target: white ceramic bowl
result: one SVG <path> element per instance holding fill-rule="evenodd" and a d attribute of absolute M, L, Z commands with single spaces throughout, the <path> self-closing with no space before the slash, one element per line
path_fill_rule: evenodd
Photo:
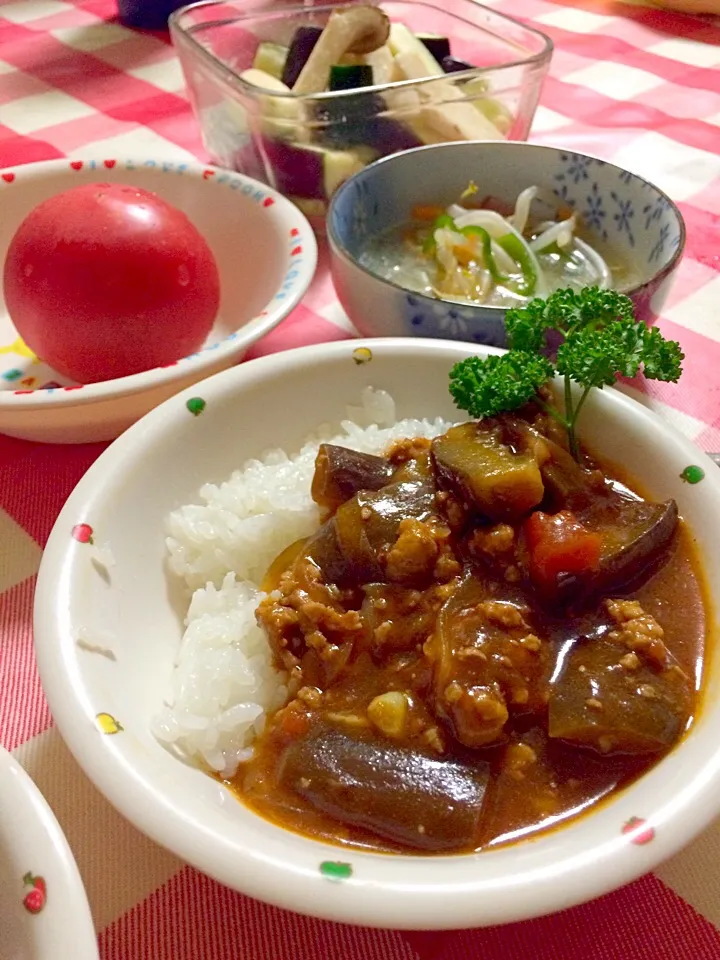
<path fill-rule="evenodd" d="M 279 324 L 301 300 L 314 275 L 317 259 L 316 243 L 310 225 L 296 207 L 272 189 L 249 178 L 211 167 L 151 159 L 76 160 L 35 163 L 0 171 L 0 279 L 8 245 L 21 221 L 39 202 L 74 186 L 96 182 L 120 182 L 148 189 L 183 211 L 205 237 L 216 259 L 221 281 L 221 305 L 213 328 L 202 350 L 172 365 L 117 379 L 78 387 L 38 361 L 19 339 L 8 315 L 0 289 L 0 432 L 32 440 L 54 442 L 82 442 L 113 439 L 154 406 L 196 381 L 239 361 L 251 345 Z"/>
<path fill-rule="evenodd" d="M 254 815 L 217 782 L 167 753 L 152 737 L 149 724 L 166 692 L 185 613 L 165 576 L 164 520 L 171 509 L 194 500 L 202 483 L 222 481 L 247 458 L 275 445 L 296 450 L 302 438 L 322 422 L 337 421 L 366 384 L 392 391 L 400 416 L 458 416 L 447 391 L 448 369 L 468 353 L 488 350 L 450 342 L 386 338 L 305 348 L 267 357 L 217 376 L 167 402 L 126 433 L 99 458 L 67 501 L 48 543 L 39 573 L 35 612 L 35 643 L 41 678 L 59 730 L 88 776 L 115 806 L 142 831 L 206 873 L 243 892 L 287 908 L 340 921 L 403 928 L 458 928 L 511 921 L 551 912 L 604 893 L 648 871 L 685 844 L 720 811 L 720 657 L 710 656 L 703 711 L 687 739 L 643 778 L 586 817 L 529 841 L 481 854 L 428 858 L 349 851 L 289 833 Z M 720 470 L 655 414 L 615 391 L 605 389 L 587 402 L 580 431 L 598 452 L 620 460 L 656 498 L 674 497 L 696 537 L 712 597 L 720 594 Z M 71 538 L 71 529 L 80 522 L 93 527 L 96 545 L 109 547 L 116 561 L 105 581 L 94 564 L 91 550 Z M 77 647 L 79 629 L 91 638 L 113 636 L 114 661 Z M 123 729 L 103 736 L 95 717 L 108 713 Z M 706 472 L 701 483 L 683 482 L 680 475 L 692 464 Z M 191 417 L 185 404 L 198 394 L 207 404 L 201 417 Z M 633 817 L 646 821 L 645 831 L 626 832 Z M 347 863 L 330 878 L 323 863 Z M 106 716 L 104 729 L 117 729 Z"/>
<path fill-rule="evenodd" d="M 8 960 L 98 960 L 98 948 L 90 912 L 82 881 L 67 841 L 53 813 L 34 782 L 9 753 L 0 747 L 0 954 Z"/>

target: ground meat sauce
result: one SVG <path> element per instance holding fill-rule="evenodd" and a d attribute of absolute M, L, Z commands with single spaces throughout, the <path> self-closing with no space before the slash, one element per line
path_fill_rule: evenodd
<path fill-rule="evenodd" d="M 289 677 L 290 702 L 269 719 L 251 760 L 240 768 L 231 784 L 252 810 L 290 829 L 334 842 L 377 849 L 433 853 L 470 851 L 523 837 L 574 816 L 642 774 L 675 744 L 692 721 L 699 686 L 706 626 L 701 585 L 689 537 L 672 501 L 659 505 L 642 499 L 587 457 L 579 464 L 570 456 L 553 424 L 530 408 L 521 414 L 462 424 L 434 440 L 404 439 L 381 458 L 323 444 L 318 454 L 312 492 L 325 517 L 318 534 L 285 550 L 268 572 L 257 617 L 266 632 L 277 664 Z"/>

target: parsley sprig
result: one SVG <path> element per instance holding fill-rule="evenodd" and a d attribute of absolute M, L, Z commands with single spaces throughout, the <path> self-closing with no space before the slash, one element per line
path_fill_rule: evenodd
<path fill-rule="evenodd" d="M 483 358 L 469 357 L 454 366 L 450 375 L 450 391 L 458 407 L 478 419 L 516 409 L 533 399 L 566 428 L 571 452 L 577 459 L 579 451 L 576 429 L 579 415 L 592 389 L 611 385 L 620 377 L 635 377 L 641 370 L 647 379 L 677 382 L 682 372 L 683 353 L 677 341 L 666 340 L 657 328 L 649 328 L 634 316 L 632 301 L 624 294 L 589 286 L 578 292 L 568 289 L 557 291 L 545 300 L 533 299 L 523 307 L 509 310 L 505 316 L 509 349 L 507 353 Z M 564 411 L 547 404 L 538 396 L 538 389 L 556 374 L 564 378 Z M 546 357 L 547 336 L 550 331 L 563 337 L 553 362 Z M 578 395 L 572 388 L 573 381 L 583 389 Z"/>

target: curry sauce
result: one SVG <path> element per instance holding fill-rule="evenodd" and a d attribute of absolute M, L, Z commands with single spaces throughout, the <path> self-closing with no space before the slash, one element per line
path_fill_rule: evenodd
<path fill-rule="evenodd" d="M 432 853 L 467 852 L 519 839 L 578 815 L 641 775 L 671 749 L 692 722 L 701 678 L 706 630 L 704 596 L 692 542 L 673 502 L 658 505 L 643 499 L 588 457 L 576 464 L 545 417 L 533 411 L 460 426 L 433 440 L 401 441 L 382 459 L 323 445 L 318 457 L 312 495 L 326 515 L 318 534 L 289 548 L 274 563 L 262 588 L 270 592 L 257 610 L 279 668 L 287 672 L 290 700 L 269 719 L 250 759 L 229 784 L 255 812 L 288 829 L 336 843 L 388 851 Z"/>

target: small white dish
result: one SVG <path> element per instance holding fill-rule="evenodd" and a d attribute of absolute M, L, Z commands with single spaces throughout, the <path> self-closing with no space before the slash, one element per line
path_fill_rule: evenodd
<path fill-rule="evenodd" d="M 148 189 L 184 212 L 207 240 L 216 260 L 220 276 L 221 302 L 216 322 L 202 350 L 171 365 L 113 380 L 81 386 L 68 381 L 40 362 L 19 338 L 8 315 L 0 288 L 0 432 L 33 441 L 71 443 L 113 439 L 150 409 L 187 386 L 238 361 L 256 341 L 276 327 L 302 299 L 315 273 L 318 249 L 309 223 L 295 206 L 271 188 L 242 175 L 198 164 L 151 159 L 121 159 L 91 160 L 73 159 L 34 163 L 0 171 L 0 283 L 8 244 L 23 219 L 40 202 L 71 187 L 98 182 L 121 183 Z"/>
<path fill-rule="evenodd" d="M 35 601 L 35 646 L 41 678 L 59 731 L 85 772 L 116 808 L 143 832 L 207 874 L 244 893 L 296 911 L 338 921 L 396 928 L 459 928 L 515 921 L 556 911 L 610 891 L 651 870 L 685 844 L 720 813 L 720 657 L 707 659 L 703 707 L 689 735 L 647 774 L 589 814 L 529 840 L 478 854 L 430 857 L 382 854 L 345 849 L 290 833 L 255 815 L 213 778 L 174 757 L 152 737 L 151 723 L 168 691 L 173 662 L 182 633 L 183 601 L 166 577 L 165 519 L 171 509 L 194 501 L 202 484 L 220 482 L 249 458 L 277 445 L 296 452 L 303 438 L 323 423 L 337 423 L 368 385 L 391 391 L 400 417 L 460 418 L 448 392 L 448 373 L 454 363 L 471 353 L 483 355 L 492 350 L 460 343 L 402 338 L 324 344 L 273 355 L 218 375 L 161 405 L 102 454 L 70 496 L 50 537 L 41 565 Z M 710 597 L 720 596 L 720 472 L 709 459 L 655 414 L 613 389 L 595 391 L 584 408 L 580 432 L 594 450 L 621 464 L 658 500 L 674 497 L 697 542 Z M 202 415 L 194 418 L 186 407 L 194 399 L 205 401 Z M 98 567 L 98 548 L 115 561 L 106 571 Z"/>
<path fill-rule="evenodd" d="M 68 843 L 51 809 L 30 777 L 8 752 L 0 747 L 0 955 L 8 960 L 97 960 L 99 954 L 91 915 L 82 881 Z"/>

